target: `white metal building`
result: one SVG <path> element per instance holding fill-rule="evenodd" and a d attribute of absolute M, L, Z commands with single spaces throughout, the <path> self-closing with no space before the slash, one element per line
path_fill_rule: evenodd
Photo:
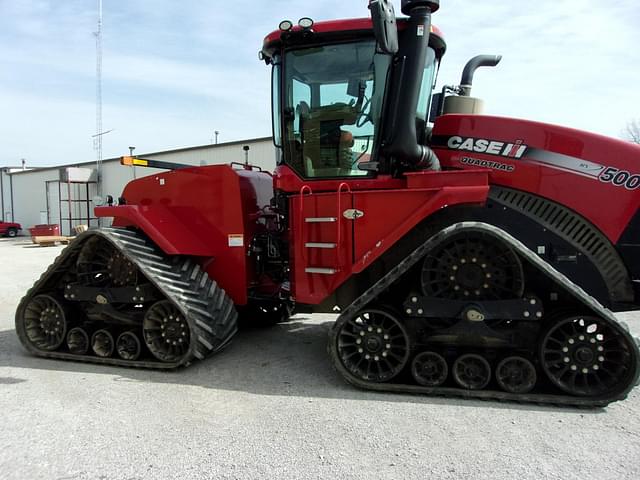
<path fill-rule="evenodd" d="M 96 177 L 95 173 L 96 163 L 93 161 L 47 168 L 25 170 L 21 168 L 9 167 L 0 168 L 0 206 L 2 214 L 0 220 L 19 222 L 25 229 L 38 224 L 59 224 L 63 235 L 71 234 L 72 227 L 81 224 L 97 225 L 96 220 L 92 220 L 94 205 L 92 201 L 97 193 Z M 275 168 L 276 154 L 271 137 L 240 141 L 136 155 L 142 158 L 193 165 L 228 164 L 232 162 L 245 163 L 244 146 L 250 146 L 249 162 L 260 167 L 264 170 L 271 171 Z M 121 166 L 119 158 L 103 160 L 101 171 L 101 192 L 103 196 L 110 195 L 117 199 L 126 184 L 135 178 L 156 174 L 162 170 L 149 168 Z M 68 172 L 92 173 L 82 182 L 67 182 L 65 176 Z M 75 167 L 91 170 L 75 171 Z"/>

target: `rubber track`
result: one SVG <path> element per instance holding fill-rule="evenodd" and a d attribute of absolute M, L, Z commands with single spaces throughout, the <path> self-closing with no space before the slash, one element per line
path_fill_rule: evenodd
<path fill-rule="evenodd" d="M 237 313 L 232 301 L 224 291 L 200 267 L 194 260 L 187 257 L 170 257 L 161 252 L 154 244 L 138 233 L 128 230 L 112 228 L 92 229 L 78 236 L 61 254 L 27 293 L 20 303 L 16 312 L 16 328 L 20 341 L 29 352 L 40 357 L 140 368 L 171 369 L 189 365 L 193 360 L 202 360 L 224 348 L 231 340 L 237 331 Z M 82 247 L 88 239 L 97 235 L 112 244 L 130 260 L 142 273 L 184 316 L 190 328 L 190 343 L 188 352 L 178 362 L 168 363 L 157 361 L 128 361 L 117 358 L 104 358 L 88 355 L 77 355 L 60 352 L 49 352 L 37 350 L 27 341 L 22 322 L 23 312 L 29 300 L 36 295 L 49 292 L 53 285 L 58 285 L 66 272 L 75 269 L 75 262 Z"/>
<path fill-rule="evenodd" d="M 445 228 L 430 238 L 345 309 L 329 331 L 328 352 L 337 371 L 344 377 L 347 382 L 359 388 L 384 392 L 416 394 L 473 399 L 506 401 L 586 408 L 594 408 L 603 407 L 615 401 L 623 400 L 640 380 L 640 355 L 638 339 L 632 337 L 611 311 L 605 308 L 596 300 L 562 274 L 554 269 L 519 241 L 503 230 L 492 225 L 480 222 L 461 222 Z M 372 302 L 406 272 L 420 261 L 425 255 L 439 244 L 461 231 L 486 233 L 499 239 L 511 247 L 523 258 L 572 295 L 623 335 L 634 350 L 636 369 L 623 391 L 607 397 L 589 398 L 569 396 L 565 394 L 513 394 L 501 391 L 485 390 L 469 390 L 446 387 L 425 387 L 417 385 L 369 382 L 354 376 L 343 366 L 337 351 L 337 334 L 343 324 L 353 318 L 365 307 Z"/>

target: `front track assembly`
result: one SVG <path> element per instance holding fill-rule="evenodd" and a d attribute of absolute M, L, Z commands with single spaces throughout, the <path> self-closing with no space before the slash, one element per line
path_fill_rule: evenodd
<path fill-rule="evenodd" d="M 237 331 L 237 314 L 230 297 L 189 257 L 168 257 L 141 234 L 127 229 L 104 228 L 89 231 L 78 236 L 62 253 L 21 300 L 16 313 L 16 328 L 20 341 L 30 353 L 42 357 L 140 368 L 172 369 L 187 365 L 197 359 L 201 360 L 225 347 Z"/>
<path fill-rule="evenodd" d="M 441 230 L 404 259 L 342 312 L 330 331 L 328 350 L 335 368 L 350 383 L 360 388 L 379 391 L 468 398 L 502 400 L 583 407 L 600 407 L 625 398 L 638 381 L 640 373 L 640 354 L 636 341 L 611 312 L 514 238 L 499 228 L 480 222 L 462 222 Z"/>

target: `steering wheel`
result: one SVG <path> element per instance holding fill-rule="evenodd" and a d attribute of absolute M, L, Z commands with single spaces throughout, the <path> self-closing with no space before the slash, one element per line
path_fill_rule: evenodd
<path fill-rule="evenodd" d="M 370 106 L 371 102 L 371 97 L 365 101 L 365 102 L 360 111 L 357 117 L 355 124 L 357 128 L 361 128 L 368 122 L 374 123 L 370 115 L 367 111 Z"/>
<path fill-rule="evenodd" d="M 308 116 L 310 112 L 310 108 L 308 103 L 307 102 L 303 100 L 296 106 L 296 114 L 297 114 L 302 117 L 303 116 Z"/>

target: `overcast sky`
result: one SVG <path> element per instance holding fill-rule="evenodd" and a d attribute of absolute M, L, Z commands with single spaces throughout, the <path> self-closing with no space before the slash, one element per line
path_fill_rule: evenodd
<path fill-rule="evenodd" d="M 270 135 L 270 70 L 256 58 L 264 36 L 286 18 L 296 21 L 304 15 L 318 20 L 368 16 L 367 0 L 104 0 L 104 130 L 115 129 L 104 137 L 104 158 L 124 155 L 131 144 L 141 153 L 211 143 L 215 129 L 220 131 L 220 142 Z M 434 15 L 434 22 L 444 31 L 449 48 L 441 70 L 440 83 L 457 83 L 465 60 L 480 53 L 505 55 L 499 68 L 478 72 L 474 94 L 487 100 L 487 113 L 533 119 L 618 136 L 629 120 L 640 116 L 640 4 L 637 0 L 538 0 L 534 2 L 458 0 L 442 0 L 441 10 Z M 22 157 L 32 166 L 87 161 L 96 158 L 91 137 L 95 132 L 95 60 L 96 0 L 0 0 L 0 165 L 19 164 Z M 395 0 L 397 13 L 400 9 L 400 0 Z"/>

